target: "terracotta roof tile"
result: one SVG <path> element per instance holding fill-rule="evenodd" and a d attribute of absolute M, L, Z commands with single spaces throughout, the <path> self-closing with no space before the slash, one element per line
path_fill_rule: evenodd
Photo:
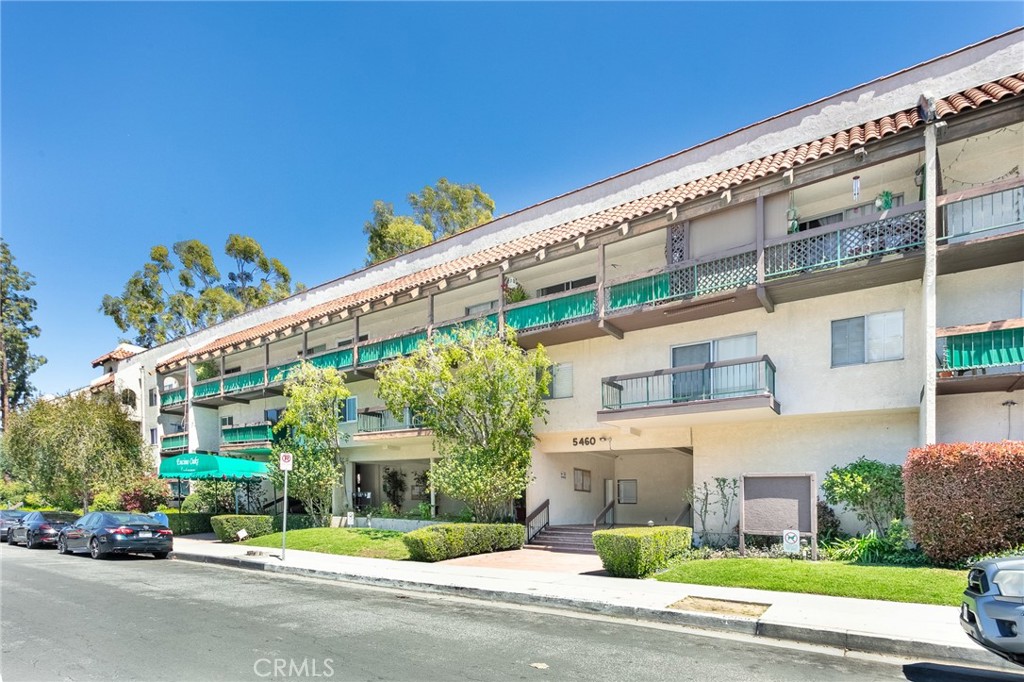
<path fill-rule="evenodd" d="M 90 391 L 97 392 L 109 385 L 112 385 L 114 381 L 114 373 L 110 372 L 105 374 L 99 379 L 91 383 L 89 386 Z"/>
<path fill-rule="evenodd" d="M 255 326 L 218 339 L 190 352 L 183 351 L 157 366 L 162 370 L 189 357 L 195 357 L 261 338 L 286 329 L 405 291 L 479 268 L 492 265 L 646 215 L 775 173 L 783 171 L 918 126 L 922 121 L 915 109 L 907 109 L 835 133 L 659 192 L 529 235 L 482 250 L 310 308 L 304 311 Z M 1024 93 L 1024 72 L 943 97 L 935 102 L 936 115 L 941 118 Z"/>
<path fill-rule="evenodd" d="M 109 360 L 122 360 L 134 356 L 135 352 L 122 348 L 117 348 L 92 361 L 92 366 L 96 367 Z"/>

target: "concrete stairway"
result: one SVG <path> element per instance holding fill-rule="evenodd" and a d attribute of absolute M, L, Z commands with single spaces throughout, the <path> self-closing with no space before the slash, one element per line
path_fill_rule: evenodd
<path fill-rule="evenodd" d="M 525 549 L 592 554 L 596 554 L 591 535 L 594 529 L 591 525 L 568 525 L 566 526 L 549 526 L 536 535 L 530 544 L 524 545 Z"/>

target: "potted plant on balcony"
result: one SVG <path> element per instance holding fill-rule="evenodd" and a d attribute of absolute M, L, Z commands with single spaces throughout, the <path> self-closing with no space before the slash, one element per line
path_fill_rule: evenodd
<path fill-rule="evenodd" d="M 529 295 L 523 287 L 512 277 L 506 277 L 502 284 L 502 288 L 504 299 L 506 304 L 511 304 L 520 302 L 528 299 Z"/>

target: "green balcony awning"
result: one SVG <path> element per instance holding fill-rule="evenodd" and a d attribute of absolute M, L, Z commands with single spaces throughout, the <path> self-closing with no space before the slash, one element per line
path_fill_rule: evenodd
<path fill-rule="evenodd" d="M 206 454 L 187 453 L 181 455 L 165 458 L 161 463 L 159 469 L 159 478 L 201 480 L 231 480 L 235 481 L 267 477 L 267 463 L 250 460 Z"/>

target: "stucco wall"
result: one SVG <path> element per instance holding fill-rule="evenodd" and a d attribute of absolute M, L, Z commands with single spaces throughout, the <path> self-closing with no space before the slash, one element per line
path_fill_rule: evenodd
<path fill-rule="evenodd" d="M 752 249 L 755 242 L 755 204 L 751 202 L 738 207 L 722 210 L 690 222 L 690 258 L 701 258 L 740 246 L 750 245 Z"/>
<path fill-rule="evenodd" d="M 943 275 L 937 279 L 937 326 L 942 327 L 1010 319 L 1024 316 L 1022 297 L 1024 290 L 1024 266 L 1019 262 L 1000 266 Z"/>
<path fill-rule="evenodd" d="M 693 457 L 679 453 L 625 453 L 615 456 L 615 480 L 637 479 L 637 504 L 615 504 L 615 523 L 644 525 L 651 521 L 656 525 L 673 524 L 683 507 L 683 492 L 693 484 Z"/>
<path fill-rule="evenodd" d="M 708 481 L 711 486 L 715 477 L 733 478 L 748 473 L 787 473 L 816 472 L 819 489 L 826 471 L 832 466 L 848 464 L 861 456 L 892 463 L 903 463 L 909 449 L 917 445 L 918 428 L 916 411 L 907 410 L 836 416 L 813 416 L 786 418 L 755 423 L 694 427 L 694 481 L 699 485 L 701 481 Z M 850 532 L 861 529 L 861 524 L 849 513 L 840 513 L 844 529 Z M 738 510 L 727 523 L 730 530 L 738 520 Z M 720 526 L 722 521 L 716 517 L 709 525 Z"/>
<path fill-rule="evenodd" d="M 583 452 L 573 453 L 547 454 L 535 451 L 533 455 L 533 472 L 535 479 L 527 491 L 527 513 L 531 512 L 546 499 L 550 500 L 550 521 L 553 525 L 590 524 L 604 506 L 604 480 L 614 478 L 615 461 L 612 457 Z M 591 493 L 574 491 L 573 468 L 588 469 L 591 473 Z"/>
<path fill-rule="evenodd" d="M 938 442 L 961 442 L 1015 440 L 1024 440 L 1024 389 L 1012 393 L 1002 392 L 992 392 L 937 396 L 936 413 L 937 436 Z M 1013 401 L 1015 405 L 1002 405 L 1007 401 Z"/>

